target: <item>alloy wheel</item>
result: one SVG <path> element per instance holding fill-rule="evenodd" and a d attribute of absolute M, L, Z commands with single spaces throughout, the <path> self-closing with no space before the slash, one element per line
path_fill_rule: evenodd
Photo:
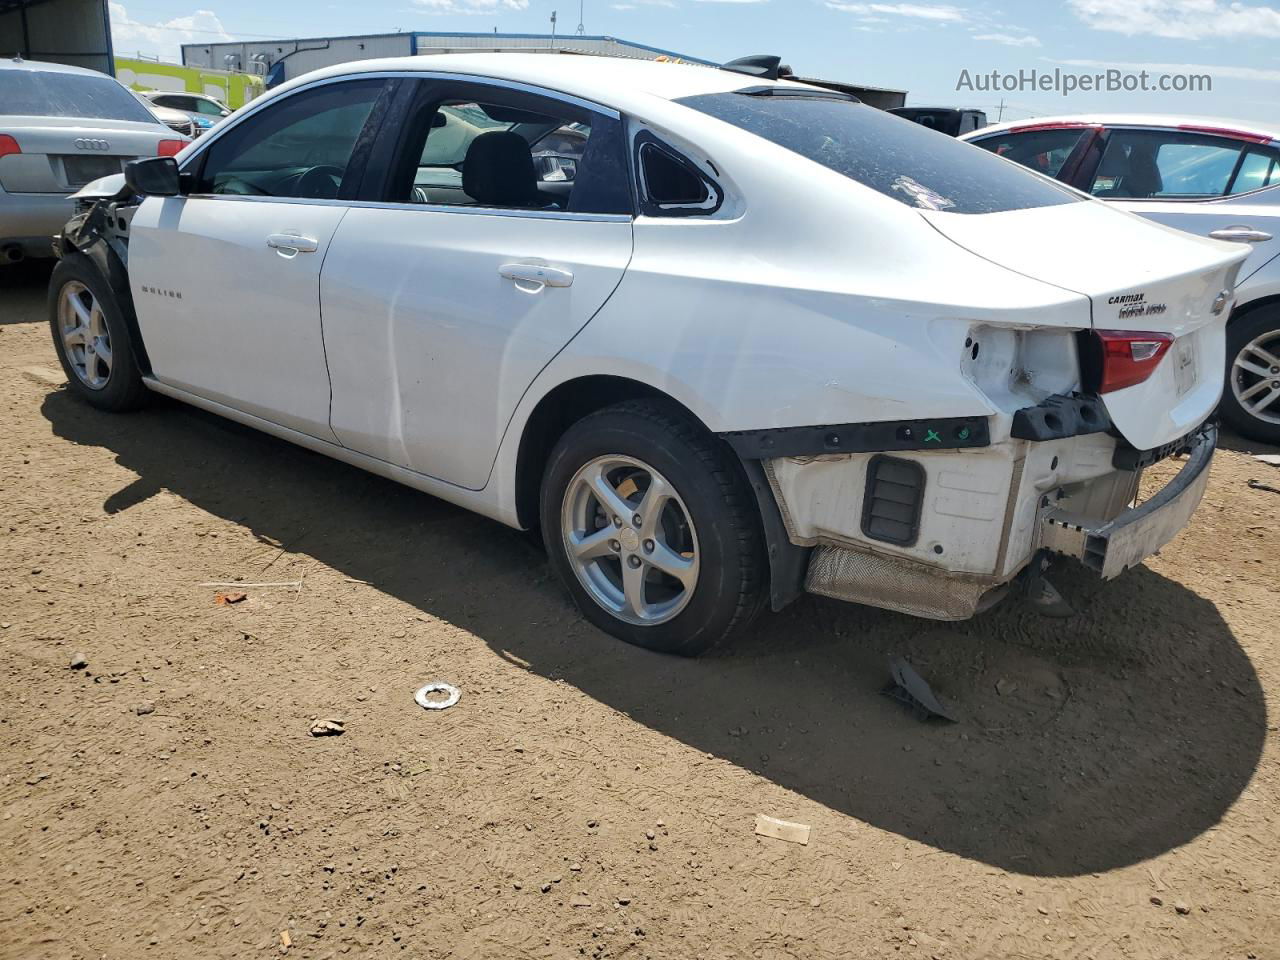
<path fill-rule="evenodd" d="M 654 626 L 671 620 L 685 608 L 693 596 L 699 573 L 698 537 L 687 508 L 670 482 L 651 466 L 633 457 L 611 455 L 596 458 L 579 469 L 568 485 L 561 509 L 561 531 L 566 553 L 577 578 L 596 603 L 626 623 Z"/>
<path fill-rule="evenodd" d="M 58 326 L 69 364 L 82 384 L 94 390 L 102 390 L 109 380 L 112 366 L 112 355 L 109 331 L 100 304 L 87 286 L 77 281 L 70 281 L 63 286 L 59 296 L 58 311 Z"/>

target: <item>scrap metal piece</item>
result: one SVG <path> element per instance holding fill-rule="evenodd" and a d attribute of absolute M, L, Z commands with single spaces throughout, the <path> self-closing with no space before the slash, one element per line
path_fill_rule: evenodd
<path fill-rule="evenodd" d="M 927 682 L 902 657 L 892 657 L 889 663 L 892 680 L 881 692 L 912 709 L 919 719 L 925 720 L 935 717 L 954 723 L 959 721 L 938 699 Z"/>
<path fill-rule="evenodd" d="M 427 684 L 419 689 L 415 695 L 415 702 L 424 709 L 433 710 L 442 710 L 454 706 L 459 700 L 462 692 L 456 687 L 447 683 L 437 682 Z M 432 700 L 427 697 L 433 693 L 446 693 L 446 698 L 442 700 Z"/>

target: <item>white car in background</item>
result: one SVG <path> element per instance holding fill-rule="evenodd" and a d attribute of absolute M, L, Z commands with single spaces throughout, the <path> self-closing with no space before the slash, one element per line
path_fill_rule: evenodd
<path fill-rule="evenodd" d="M 1221 414 L 1240 434 L 1280 445 L 1280 133 L 1241 122 L 1154 115 L 1076 115 L 1010 123 L 985 128 L 962 138 L 1069 184 L 1130 212 L 1196 234 L 1248 244 L 1253 248 L 1240 274 L 1227 333 L 1226 385 Z"/>
<path fill-rule="evenodd" d="M 59 232 L 75 208 L 68 196 L 89 182 L 122 170 L 124 164 L 140 157 L 174 154 L 189 142 L 159 121 L 129 90 L 113 78 L 88 70 L 59 64 L 0 58 L 0 266 L 26 258 L 52 256 L 52 237 Z"/>
<path fill-rule="evenodd" d="M 617 637 L 657 650 L 693 654 L 742 629 L 766 602 L 778 609 L 804 590 L 929 617 L 962 620 L 998 600 L 1019 575 L 1037 576 L 1047 555 L 1073 555 L 1106 579 L 1141 561 L 1184 527 L 1203 494 L 1217 437 L 1209 419 L 1220 396 L 1225 322 L 1245 249 L 1130 218 L 984 152 L 821 88 L 776 79 L 777 63 L 751 77 L 725 69 L 583 57 L 495 54 L 360 61 L 302 76 L 249 105 L 173 159 L 146 160 L 85 193 L 94 203 L 67 225 L 49 296 L 55 346 L 75 392 L 101 409 L 130 410 L 155 390 L 522 528 L 541 527 L 552 565 L 588 619 Z M 1169 486 L 1137 508 L 1131 507 L 1142 468 L 1180 451 L 1191 454 Z"/>

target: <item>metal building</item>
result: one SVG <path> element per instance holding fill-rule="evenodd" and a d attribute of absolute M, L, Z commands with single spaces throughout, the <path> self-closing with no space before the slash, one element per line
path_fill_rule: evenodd
<path fill-rule="evenodd" d="M 608 56 L 651 60 L 664 59 L 709 66 L 719 66 L 712 61 L 609 36 L 556 36 L 535 34 L 406 32 L 400 33 L 308 39 L 182 45 L 183 65 L 265 74 L 268 87 L 323 67 L 368 58 L 471 52 L 510 52 Z M 837 86 L 884 110 L 905 104 L 906 91 L 842 82 Z"/>
<path fill-rule="evenodd" d="M 0 0 L 0 56 L 9 57 L 17 55 L 30 60 L 49 61 L 93 69 L 114 75 L 113 53 L 107 0 Z"/>

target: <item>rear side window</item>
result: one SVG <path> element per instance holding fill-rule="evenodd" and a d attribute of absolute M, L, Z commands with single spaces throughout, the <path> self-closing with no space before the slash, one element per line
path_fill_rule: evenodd
<path fill-rule="evenodd" d="M 1063 188 L 1037 177 L 982 150 L 871 107 L 850 100 L 807 95 L 769 96 L 739 92 L 695 96 L 678 100 L 682 104 L 743 129 L 914 208 L 966 214 L 987 213 L 1063 204 L 1081 199 Z"/>
<path fill-rule="evenodd" d="M 1280 151 L 1268 148 L 1253 148 L 1247 152 L 1230 188 L 1232 194 L 1248 192 L 1280 183 Z"/>
<path fill-rule="evenodd" d="M 1078 128 L 999 133 L 975 142 L 980 147 L 1045 175 L 1056 178 L 1086 132 Z"/>
<path fill-rule="evenodd" d="M 119 82 L 109 77 L 45 71 L 7 69 L 0 72 L 0 115 L 124 120 L 155 124 L 156 118 Z"/>

